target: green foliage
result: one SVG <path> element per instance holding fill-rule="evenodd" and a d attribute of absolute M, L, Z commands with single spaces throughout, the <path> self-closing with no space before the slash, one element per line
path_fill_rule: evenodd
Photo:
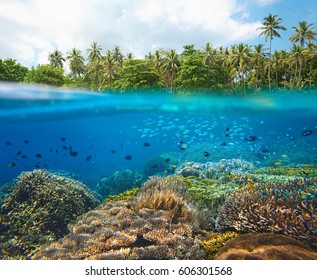
<path fill-rule="evenodd" d="M 28 72 L 28 68 L 23 66 L 16 62 L 17 61 L 13 59 L 9 59 L 1 60 L 0 58 L 0 81 L 15 82 L 22 82 L 24 78 L 27 74 Z"/>
<path fill-rule="evenodd" d="M 162 86 L 162 82 L 159 76 L 155 70 L 152 62 L 138 59 L 132 59 L 124 62 L 122 68 L 119 69 L 118 72 L 119 79 L 114 82 L 114 87 L 122 89 L 126 89 L 131 88 L 129 89 L 142 88 L 154 88 Z"/>
<path fill-rule="evenodd" d="M 64 83 L 64 78 L 62 70 L 53 68 L 51 65 L 40 65 L 36 68 L 32 67 L 32 68 L 25 77 L 24 81 L 28 83 L 34 83 L 47 85 L 56 86 L 62 86 Z"/>

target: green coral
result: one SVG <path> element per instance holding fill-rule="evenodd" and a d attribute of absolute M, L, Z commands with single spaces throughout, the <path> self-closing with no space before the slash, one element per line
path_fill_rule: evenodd
<path fill-rule="evenodd" d="M 104 202 L 117 201 L 122 201 L 128 199 L 132 197 L 136 197 L 138 195 L 140 188 L 135 188 L 128 190 L 121 193 L 117 195 L 111 195 L 104 200 Z"/>
<path fill-rule="evenodd" d="M 293 166 L 273 167 L 268 167 L 259 169 L 255 171 L 255 174 L 280 175 L 288 176 L 305 177 L 307 178 L 312 177 L 317 177 L 317 166 L 312 165 L 310 164 L 306 164 L 308 165 Z"/>
<path fill-rule="evenodd" d="M 239 236 L 236 232 L 227 231 L 229 232 L 221 233 L 212 233 L 207 239 L 202 242 L 202 245 L 204 249 L 207 253 L 207 258 L 210 259 L 214 259 L 215 256 L 222 247 L 230 240 Z"/>

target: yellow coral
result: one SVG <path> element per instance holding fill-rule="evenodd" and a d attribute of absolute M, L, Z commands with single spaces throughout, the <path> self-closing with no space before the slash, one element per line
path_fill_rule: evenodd
<path fill-rule="evenodd" d="M 228 242 L 230 240 L 239 236 L 236 232 L 231 232 L 230 231 L 220 234 L 214 233 L 209 236 L 209 238 L 208 238 L 202 242 L 202 243 L 204 249 L 207 253 L 208 259 L 214 259 L 215 255 L 217 254 L 221 247 L 223 247 L 227 241 Z"/>
<path fill-rule="evenodd" d="M 111 195 L 104 200 L 104 202 L 117 201 L 122 201 L 132 197 L 134 197 L 138 195 L 140 189 L 138 188 L 133 188 L 117 195 Z"/>

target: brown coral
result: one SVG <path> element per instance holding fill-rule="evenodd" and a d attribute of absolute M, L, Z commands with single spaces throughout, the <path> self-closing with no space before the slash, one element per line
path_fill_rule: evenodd
<path fill-rule="evenodd" d="M 235 191 L 228 197 L 222 209 L 219 214 L 218 223 L 220 229 L 232 228 L 242 232 L 268 232 L 279 233 L 290 236 L 315 246 L 317 245 L 317 189 L 316 187 L 317 183 L 315 179 L 306 180 L 304 179 L 296 179 L 283 183 L 276 184 L 270 183 L 261 183 L 258 188 L 246 188 Z"/>
<path fill-rule="evenodd" d="M 0 258 L 26 258 L 28 254 L 42 244 L 47 242 L 56 240 L 67 233 L 67 224 L 78 216 L 88 211 L 97 206 L 99 202 L 95 195 L 84 185 L 80 182 L 53 174 L 43 170 L 35 170 L 32 172 L 25 172 L 21 173 L 15 186 L 12 192 L 3 203 L 0 212 L 0 222 L 3 226 L 0 229 L 1 242 L 0 242 Z M 1 255 L 5 251 L 7 255 Z"/>
<path fill-rule="evenodd" d="M 81 216 L 76 222 L 69 226 L 71 232 L 66 237 L 56 242 L 42 248 L 41 251 L 34 255 L 34 259 L 201 259 L 205 257 L 205 253 L 202 247 L 200 237 L 195 235 L 192 224 L 185 219 L 173 219 L 174 215 L 172 213 L 175 207 L 163 209 L 156 209 L 144 207 L 139 207 L 140 201 L 136 198 L 132 198 L 125 201 L 119 202 L 106 202 L 102 204 L 95 209 Z"/>
<path fill-rule="evenodd" d="M 286 236 L 267 233 L 265 234 L 246 234 L 229 241 L 225 246 L 221 248 L 216 257 L 219 260 L 304 260 L 317 260 L 317 252 L 304 245 L 304 244 L 292 238 Z"/>

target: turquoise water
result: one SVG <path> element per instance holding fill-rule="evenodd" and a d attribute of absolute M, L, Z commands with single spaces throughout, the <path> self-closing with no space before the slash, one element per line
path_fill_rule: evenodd
<path fill-rule="evenodd" d="M 205 162 L 223 159 L 243 159 L 251 162 L 257 167 L 317 164 L 317 93 L 277 93 L 247 97 L 178 96 L 160 92 L 144 92 L 140 94 L 125 92 L 117 95 L 104 93 L 100 94 L 75 90 L 60 90 L 48 88 L 30 87 L 2 84 L 0 88 L 0 149 L 1 153 L 0 168 L 0 184 L 6 183 L 17 177 L 21 172 L 36 169 L 43 169 L 68 173 L 79 179 L 92 188 L 104 177 L 109 176 L 114 172 L 128 169 L 144 175 L 144 166 L 152 157 L 161 157 L 165 159 L 164 171 L 153 165 L 153 174 L 167 175 L 172 174 L 176 167 L 187 161 Z"/>

